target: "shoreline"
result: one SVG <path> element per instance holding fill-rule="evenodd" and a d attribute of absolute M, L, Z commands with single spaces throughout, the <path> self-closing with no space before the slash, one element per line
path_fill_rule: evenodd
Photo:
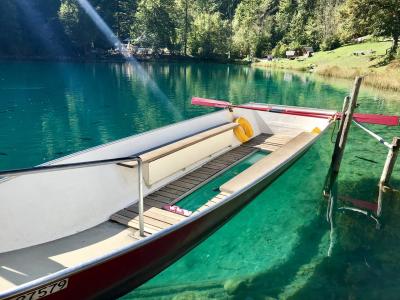
<path fill-rule="evenodd" d="M 113 57 L 72 57 L 74 56 L 66 57 L 38 56 L 25 57 L 9 56 L 0 56 L 0 62 L 59 62 L 94 63 L 123 63 L 128 62 L 126 58 L 117 56 Z M 206 58 L 186 56 L 177 56 L 172 56 L 150 57 L 132 57 L 138 62 L 159 62 L 174 63 L 178 62 L 187 63 L 205 63 L 228 64 L 247 65 L 251 65 L 251 61 L 245 61 L 237 59 Z"/>
<path fill-rule="evenodd" d="M 280 69 L 310 73 L 319 75 L 328 78 L 354 79 L 357 76 L 364 76 L 364 84 L 381 90 L 400 91 L 400 57 L 388 63 L 385 60 L 387 50 L 391 47 L 391 41 L 370 41 L 366 42 L 346 45 L 329 51 L 322 51 L 316 52 L 310 57 L 297 57 L 293 59 L 282 58 L 271 61 L 263 60 L 258 61 L 252 64 L 252 66 Z"/>
<path fill-rule="evenodd" d="M 142 63 L 148 62 L 163 63 L 200 63 L 244 65 L 259 68 L 283 70 L 308 74 L 314 74 L 326 78 L 351 80 L 358 76 L 364 76 L 363 84 L 370 87 L 391 92 L 396 92 L 400 91 L 400 60 L 396 60 L 387 66 L 372 69 L 371 67 L 367 68 L 342 67 L 336 64 L 332 64 L 316 65 L 312 64 L 306 65 L 302 63 L 298 66 L 293 66 L 297 61 L 284 59 L 277 61 L 262 61 L 253 62 L 236 59 L 204 58 L 187 56 L 163 56 L 161 57 L 134 57 L 137 62 Z M 68 63 L 124 63 L 128 61 L 122 57 L 61 57 L 39 56 L 26 57 L 8 56 L 0 56 L 0 62 L 45 62 Z"/>
<path fill-rule="evenodd" d="M 274 62 L 256 62 L 251 65 L 253 67 L 292 71 L 318 75 L 326 78 L 339 79 L 346 79 L 351 80 L 358 76 L 364 76 L 363 84 L 377 89 L 395 92 L 400 91 L 400 62 L 398 61 L 393 63 L 393 66 L 390 65 L 383 70 L 368 70 L 360 68 L 345 68 L 335 65 L 326 65 L 319 67 L 312 68 L 298 67 L 300 68 L 280 65 Z"/>

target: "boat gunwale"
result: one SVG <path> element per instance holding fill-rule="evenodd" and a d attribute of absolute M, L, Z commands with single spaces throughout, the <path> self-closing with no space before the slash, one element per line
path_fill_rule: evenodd
<path fill-rule="evenodd" d="M 283 167 L 289 164 L 297 159 L 323 135 L 329 128 L 333 121 L 330 121 L 325 128 L 312 139 L 301 147 L 302 148 L 289 157 L 282 163 L 276 166 L 271 172 L 260 177 L 233 193 L 227 196 L 224 200 L 211 206 L 200 212 L 194 214 L 181 221 L 140 240 L 109 252 L 108 254 L 86 261 L 75 266 L 69 267 L 45 276 L 36 279 L 7 290 L 0 292 L 0 298 L 5 298 L 19 295 L 30 290 L 36 289 L 40 287 L 59 280 L 62 278 L 69 277 L 75 274 L 99 265 L 135 250 L 156 240 L 169 234 L 174 231 L 179 229 L 203 217 L 212 211 L 224 205 L 228 202 L 232 201 L 239 196 L 264 180 L 268 177 L 272 176 Z"/>
<path fill-rule="evenodd" d="M 38 165 L 32 166 L 35 167 L 47 166 L 57 164 L 65 160 L 84 154 L 110 146 L 122 142 L 127 141 L 131 139 L 139 137 L 146 134 L 152 133 L 158 130 L 166 129 L 173 126 L 191 121 L 202 118 L 209 115 L 218 114 L 227 110 L 227 109 L 220 110 L 204 114 L 205 115 L 198 116 L 160 127 L 155 128 L 144 132 L 138 133 L 119 139 L 102 144 L 78 151 L 44 163 Z M 159 146 L 157 146 L 129 155 L 130 156 L 139 156 L 144 153 L 173 143 L 177 141 L 203 132 L 229 123 L 230 122 L 226 122 L 215 126 L 210 127 L 206 129 L 200 131 L 166 143 Z M 16 175 L 14 176 L 10 176 L 0 177 L 0 184 L 9 180 L 16 178 L 23 175 Z"/>

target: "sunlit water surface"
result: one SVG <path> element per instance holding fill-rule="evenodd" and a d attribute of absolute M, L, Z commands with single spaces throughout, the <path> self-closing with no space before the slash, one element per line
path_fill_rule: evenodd
<path fill-rule="evenodd" d="M 388 193 L 385 197 L 383 227 L 379 232 L 371 219 L 354 213 L 336 213 L 336 231 L 332 258 L 326 256 L 329 243 L 329 227 L 324 218 L 326 203 L 321 197 L 321 189 L 329 164 L 332 147 L 330 131 L 302 158 L 290 169 L 219 230 L 160 274 L 129 294 L 123 299 L 187 299 L 228 298 L 245 299 L 286 298 L 301 299 L 308 298 L 397 299 L 400 292 L 400 238 L 399 233 L 400 197 L 395 193 Z M 347 81 L 332 80 L 328 81 L 305 74 L 297 74 L 238 66 L 211 64 L 183 64 L 173 63 L 143 64 L 143 67 L 165 95 L 153 94 L 146 84 L 146 79 L 130 64 L 8 63 L 0 63 L 0 169 L 6 169 L 33 166 L 77 151 L 210 112 L 210 108 L 195 107 L 190 105 L 191 96 L 225 99 L 237 103 L 253 101 L 292 105 L 339 109 L 352 84 Z M 377 184 L 387 152 L 385 148 L 356 127 L 352 128 L 339 183 L 339 194 L 359 199 L 376 200 Z M 359 112 L 400 114 L 400 95 L 362 88 Z M 379 126 L 368 126 L 389 141 L 395 135 L 399 135 L 399 129 Z M 397 164 L 392 181 L 393 186 L 400 188 L 400 164 Z"/>

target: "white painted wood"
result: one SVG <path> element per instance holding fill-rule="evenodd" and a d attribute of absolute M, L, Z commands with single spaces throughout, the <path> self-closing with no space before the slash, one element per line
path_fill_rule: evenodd
<path fill-rule="evenodd" d="M 145 181 L 148 185 L 152 185 L 157 182 L 175 173 L 180 170 L 184 169 L 196 162 L 208 157 L 208 156 L 224 149 L 228 149 L 235 144 L 236 140 L 232 130 L 230 130 L 187 147 L 149 163 L 144 163 L 144 177 Z"/>

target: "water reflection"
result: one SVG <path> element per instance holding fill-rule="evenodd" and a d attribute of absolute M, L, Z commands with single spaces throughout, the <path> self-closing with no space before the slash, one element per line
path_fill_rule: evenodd
<path fill-rule="evenodd" d="M 244 66 L 211 64 L 151 63 L 141 64 L 142 72 L 137 72 L 135 65 L 128 63 L 124 64 L 26 63 L 0 63 L 0 137 L 2 141 L 0 151 L 9 155 L 0 157 L 1 168 L 21 167 L 37 164 L 72 152 L 196 116 L 210 111 L 211 109 L 191 106 L 189 102 L 192 96 L 196 96 L 228 100 L 237 103 L 253 101 L 302 106 L 320 107 L 337 109 L 351 86 L 351 82 L 332 84 L 314 78 L 307 74 L 298 74 L 251 68 Z M 361 93 L 361 110 L 384 113 L 400 111 L 398 102 L 391 101 L 389 96 L 369 91 Z M 144 73 L 148 74 L 166 94 L 168 102 L 156 96 L 147 85 Z M 173 106 L 177 113 L 172 112 L 167 103 Z"/>

